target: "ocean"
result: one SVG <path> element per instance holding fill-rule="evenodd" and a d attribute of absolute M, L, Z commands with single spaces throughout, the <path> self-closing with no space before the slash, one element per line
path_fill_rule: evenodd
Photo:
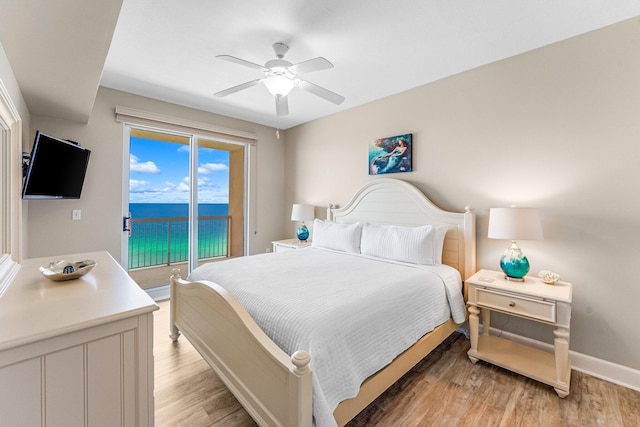
<path fill-rule="evenodd" d="M 152 203 L 129 203 L 129 209 L 133 218 L 180 217 L 188 217 L 188 204 Z M 228 215 L 228 204 L 198 204 L 198 211 L 200 216 L 224 216 Z"/>
<path fill-rule="evenodd" d="M 131 226 L 131 234 L 129 238 L 129 269 L 155 266 L 187 261 L 188 257 L 188 204 L 146 203 L 130 203 L 129 208 L 132 215 Z M 228 204 L 198 204 L 198 259 L 227 256 Z M 204 217 L 219 217 L 217 218 L 202 218 Z"/>

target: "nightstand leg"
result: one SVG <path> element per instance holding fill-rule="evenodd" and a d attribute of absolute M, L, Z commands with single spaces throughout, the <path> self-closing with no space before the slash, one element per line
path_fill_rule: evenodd
<path fill-rule="evenodd" d="M 556 369 L 557 381 L 561 386 L 560 388 L 556 387 L 555 389 L 559 396 L 562 398 L 566 397 L 569 393 L 570 367 L 568 354 L 569 346 L 569 338 L 570 336 L 569 331 L 563 328 L 558 328 L 554 330 L 555 339 L 554 342 Z"/>
<path fill-rule="evenodd" d="M 490 330 L 490 325 L 491 311 L 488 309 L 481 309 L 481 313 L 483 329 L 483 335 L 487 335 L 488 337 Z"/>
<path fill-rule="evenodd" d="M 468 309 L 469 313 L 469 324 L 470 334 L 471 348 L 469 353 L 473 353 L 477 352 L 478 343 L 479 327 L 479 319 L 478 315 L 481 311 L 477 307 L 473 305 L 469 305 Z M 474 357 L 469 354 L 469 358 L 474 364 L 479 360 L 475 357 Z"/>

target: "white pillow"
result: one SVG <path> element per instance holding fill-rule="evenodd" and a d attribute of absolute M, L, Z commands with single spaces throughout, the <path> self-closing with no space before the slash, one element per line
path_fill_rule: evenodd
<path fill-rule="evenodd" d="M 427 225 L 416 227 L 395 226 L 391 225 L 384 226 L 371 224 L 364 224 L 362 231 L 361 246 L 361 254 L 396 261 L 418 264 L 434 265 L 441 264 L 444 239 L 448 227 Z"/>
<path fill-rule="evenodd" d="M 436 234 L 434 242 L 434 246 L 436 249 L 435 264 L 442 264 L 443 249 L 445 237 L 448 230 L 449 230 L 449 226 L 436 226 Z"/>
<path fill-rule="evenodd" d="M 314 219 L 312 246 L 325 248 L 352 253 L 360 253 L 360 244 L 362 227 L 360 223 L 344 224 Z"/>

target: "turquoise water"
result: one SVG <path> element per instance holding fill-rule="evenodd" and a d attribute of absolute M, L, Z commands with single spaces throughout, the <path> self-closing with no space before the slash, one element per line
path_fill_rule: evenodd
<path fill-rule="evenodd" d="M 168 217 L 188 217 L 188 204 L 176 203 L 130 203 L 129 208 L 133 218 L 145 218 Z M 198 212 L 200 216 L 224 216 L 228 215 L 228 204 L 198 204 Z"/>
<path fill-rule="evenodd" d="M 132 203 L 129 207 L 132 215 L 131 234 L 129 241 L 129 268 L 136 268 L 182 262 L 188 260 L 188 204 L 136 204 Z M 198 255 L 199 259 L 227 256 L 227 218 L 205 219 L 201 218 L 210 216 L 223 217 L 228 216 L 228 204 L 202 204 L 197 207 L 200 220 L 198 222 Z M 151 222 L 144 220 L 149 218 L 158 219 Z"/>

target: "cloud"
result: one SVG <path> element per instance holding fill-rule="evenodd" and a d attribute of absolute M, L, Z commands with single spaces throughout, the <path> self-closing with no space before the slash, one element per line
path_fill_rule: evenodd
<path fill-rule="evenodd" d="M 130 158 L 130 171 L 146 173 L 159 173 L 160 169 L 156 165 L 154 162 L 150 161 L 145 162 L 140 164 L 139 158 L 131 153 Z"/>
<path fill-rule="evenodd" d="M 190 177 L 187 176 L 182 179 L 180 183 L 176 184 L 171 182 L 165 182 L 165 186 L 160 190 L 156 190 L 163 192 L 189 192 L 191 183 Z M 198 181 L 198 191 L 208 190 L 215 189 L 219 189 L 220 186 L 207 177 L 199 177 L 197 183 Z"/>
<path fill-rule="evenodd" d="M 163 188 L 156 189 L 155 191 L 165 193 L 175 191 L 177 187 L 177 185 L 172 182 L 166 181 Z"/>
<path fill-rule="evenodd" d="M 181 192 L 188 192 L 190 189 L 189 185 L 182 182 L 176 186 L 175 190 Z"/>
<path fill-rule="evenodd" d="M 190 182 L 189 177 L 185 177 L 180 183 L 176 184 L 172 182 L 165 182 L 165 187 L 157 191 L 168 193 L 171 192 L 188 192 L 190 188 L 188 183 Z"/>
<path fill-rule="evenodd" d="M 138 192 L 145 191 L 146 187 L 149 185 L 149 182 L 142 180 L 138 180 L 130 179 L 129 182 L 129 191 L 132 192 Z"/>
<path fill-rule="evenodd" d="M 201 164 L 198 168 L 198 173 L 201 174 L 208 174 L 212 172 L 223 171 L 228 171 L 229 167 L 226 165 L 222 163 L 204 163 L 206 164 Z"/>

